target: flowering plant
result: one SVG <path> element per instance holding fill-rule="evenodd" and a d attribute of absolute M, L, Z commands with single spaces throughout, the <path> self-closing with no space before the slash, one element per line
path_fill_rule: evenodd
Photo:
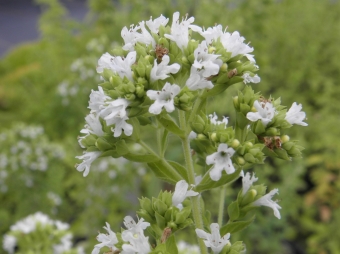
<path fill-rule="evenodd" d="M 90 168 L 93 161 L 100 157 L 124 158 L 131 161 L 146 163 L 158 178 L 176 186 L 174 192 L 161 191 L 157 198 L 141 197 L 137 223 L 130 215 L 124 218 L 125 228 L 119 233 L 113 232 L 107 222 L 105 229 L 107 234 L 100 233 L 97 238 L 100 243 L 95 246 L 92 253 L 99 253 L 101 248 L 106 247 L 113 253 L 178 253 L 175 237 L 176 232 L 190 226 L 194 227 L 201 253 L 208 253 L 208 248 L 214 253 L 243 253 L 246 247 L 240 242 L 230 243 L 231 236 L 249 225 L 254 221 L 253 210 L 263 205 L 272 208 L 275 216 L 280 219 L 279 204 L 271 199 L 279 191 L 275 189 L 267 193 L 265 185 L 252 185 L 258 179 L 253 175 L 244 172 L 256 164 L 263 164 L 266 156 L 289 160 L 293 157 L 301 156 L 302 147 L 295 141 L 291 141 L 285 130 L 295 125 L 305 125 L 305 113 L 301 111 L 302 106 L 294 103 L 288 111 L 281 103 L 280 99 L 266 98 L 255 92 L 247 84 L 260 82 L 260 77 L 256 73 L 258 67 L 252 54 L 253 49 L 238 32 L 229 33 L 219 25 L 205 29 L 193 24 L 194 17 L 180 19 L 180 15 L 177 11 L 173 16 L 172 25 L 168 25 L 169 19 L 163 16 L 123 28 L 121 34 L 125 44 L 120 48 L 115 48 L 111 54 L 105 53 L 98 61 L 97 71 L 101 76 L 103 82 L 98 86 L 98 90 L 91 92 L 89 106 L 90 112 L 85 119 L 87 124 L 81 131 L 84 135 L 78 138 L 81 147 L 86 149 L 83 155 L 76 158 L 84 160 L 75 167 L 86 176 L 90 173 Z M 206 115 L 208 99 L 222 93 L 229 87 L 237 83 L 246 83 L 245 88 L 232 99 L 236 113 L 234 126 L 228 126 L 228 118 L 224 117 L 220 122 L 216 113 Z M 210 213 L 205 212 L 205 206 L 201 193 L 219 187 L 221 195 L 218 221 L 211 223 Z M 236 180 L 242 176 L 242 188 L 235 201 L 227 206 L 228 218 L 227 224 L 223 220 L 225 186 Z M 177 162 L 167 159 L 168 143 L 169 139 L 182 142 L 184 161 Z M 157 146 L 153 147 L 150 141 L 146 140 L 143 131 L 155 133 Z"/>

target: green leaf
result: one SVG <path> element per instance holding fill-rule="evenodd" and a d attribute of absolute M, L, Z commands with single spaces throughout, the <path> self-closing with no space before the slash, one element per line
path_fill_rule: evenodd
<path fill-rule="evenodd" d="M 190 206 L 188 207 L 186 207 L 176 214 L 176 216 L 175 223 L 178 224 L 184 223 L 185 221 L 189 216 L 192 210 Z"/>
<path fill-rule="evenodd" d="M 180 175 L 174 175 L 173 173 L 166 169 L 166 166 L 165 166 L 163 161 L 159 160 L 159 161 L 148 163 L 148 165 L 153 172 L 154 172 L 156 176 L 162 180 L 166 181 L 170 183 L 175 184 L 179 181 L 183 179 L 184 178 L 180 178 Z"/>
<path fill-rule="evenodd" d="M 167 147 L 168 141 L 168 131 L 169 130 L 165 129 L 164 130 L 161 141 L 161 153 L 163 156 Z"/>
<path fill-rule="evenodd" d="M 236 220 L 239 216 L 239 206 L 237 201 L 235 201 L 231 203 L 228 207 L 228 213 L 230 221 L 232 221 Z"/>
<path fill-rule="evenodd" d="M 213 181 L 210 177 L 209 173 L 207 172 L 204 176 L 200 183 L 196 186 L 195 191 L 201 192 L 207 190 L 211 189 L 224 185 L 233 181 L 240 177 L 239 176 L 241 169 L 240 167 L 237 171 L 232 174 L 227 174 L 224 172 L 223 171 L 221 179 L 217 181 Z"/>
<path fill-rule="evenodd" d="M 157 120 L 161 123 L 164 128 L 182 138 L 186 137 L 185 136 L 185 132 L 179 128 L 175 122 L 172 119 L 169 115 L 165 114 L 163 115 L 158 115 L 156 116 Z"/>
<path fill-rule="evenodd" d="M 149 163 L 151 162 L 155 162 L 159 160 L 159 157 L 155 155 L 149 154 L 140 154 L 126 153 L 128 154 L 124 154 L 123 157 L 128 160 L 136 162 L 145 162 Z"/>
<path fill-rule="evenodd" d="M 166 222 L 163 216 L 162 216 L 157 212 L 155 212 L 155 216 L 158 227 L 162 230 L 165 228 Z"/>
<path fill-rule="evenodd" d="M 169 164 L 176 169 L 176 170 L 184 179 L 185 180 L 188 182 L 189 182 L 188 177 L 187 171 L 185 167 L 184 167 L 178 163 L 174 161 L 168 161 Z"/>
<path fill-rule="evenodd" d="M 118 154 L 122 156 L 130 152 L 129 151 L 129 150 L 126 144 L 125 140 L 121 139 L 123 140 L 119 140 L 116 144 L 116 150 Z"/>
<path fill-rule="evenodd" d="M 165 245 L 166 243 L 166 251 L 172 254 L 178 254 L 177 244 L 176 243 L 175 237 L 176 236 L 172 235 L 166 240 Z"/>
<path fill-rule="evenodd" d="M 254 221 L 255 217 L 254 215 L 250 220 L 245 221 L 241 221 L 233 222 L 229 223 L 221 228 L 220 231 L 221 235 L 224 235 L 228 233 L 232 234 L 240 231 L 244 229 Z"/>

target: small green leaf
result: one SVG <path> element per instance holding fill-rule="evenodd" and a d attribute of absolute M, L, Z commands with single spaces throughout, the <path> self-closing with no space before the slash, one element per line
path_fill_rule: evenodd
<path fill-rule="evenodd" d="M 241 221 L 233 222 L 229 223 L 221 228 L 220 231 L 221 235 L 224 235 L 228 233 L 232 234 L 240 231 L 244 229 L 254 221 L 255 217 L 254 215 L 250 220 L 245 221 Z"/>
<path fill-rule="evenodd" d="M 178 163 L 174 161 L 168 161 L 169 164 L 176 169 L 176 170 L 184 179 L 185 180 L 188 182 L 189 182 L 186 168 L 181 165 Z"/>
<path fill-rule="evenodd" d="M 155 212 L 155 216 L 158 227 L 162 230 L 165 228 L 166 222 L 163 216 L 162 216 L 157 212 Z"/>
<path fill-rule="evenodd" d="M 163 115 L 158 115 L 156 116 L 157 120 L 161 123 L 164 128 L 182 138 L 185 136 L 185 132 L 179 128 L 172 118 L 169 115 L 165 114 Z"/>
<path fill-rule="evenodd" d="M 200 183 L 196 186 L 195 191 L 201 192 L 207 190 L 211 189 L 224 185 L 233 181 L 240 177 L 239 176 L 241 169 L 240 167 L 237 171 L 232 174 L 225 174 L 227 173 L 223 172 L 221 179 L 217 181 L 213 181 L 210 177 L 209 173 L 207 172 L 204 176 Z"/>
<path fill-rule="evenodd" d="M 148 165 L 158 178 L 159 178 L 170 183 L 175 184 L 179 181 L 183 179 L 182 177 L 181 179 L 179 174 L 174 175 L 173 173 L 166 169 L 166 166 L 165 166 L 163 161 L 159 160 L 159 161 L 148 163 Z"/>
<path fill-rule="evenodd" d="M 176 236 L 172 235 L 166 240 L 165 244 L 166 242 L 166 251 L 169 253 L 174 254 L 178 254 L 177 243 L 176 245 L 175 237 Z"/>
<path fill-rule="evenodd" d="M 151 162 L 155 162 L 159 160 L 159 157 L 155 155 L 149 154 L 140 154 L 126 153 L 128 154 L 124 154 L 123 157 L 128 160 L 136 162 L 145 162 L 149 163 Z"/>
<path fill-rule="evenodd" d="M 228 213 L 230 221 L 232 221 L 236 220 L 239 216 L 239 206 L 237 201 L 235 201 L 231 203 L 228 207 Z"/>

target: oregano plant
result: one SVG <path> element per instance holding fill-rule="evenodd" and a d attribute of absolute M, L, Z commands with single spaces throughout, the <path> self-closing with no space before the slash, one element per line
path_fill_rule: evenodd
<path fill-rule="evenodd" d="M 121 230 L 112 230 L 108 221 L 104 228 L 107 233 L 99 233 L 92 254 L 98 254 L 102 249 L 108 253 L 178 253 L 176 233 L 187 227 L 197 242 L 201 253 L 245 253 L 245 246 L 241 241 L 232 242 L 232 235 L 250 225 L 255 219 L 254 210 L 264 206 L 271 208 L 279 220 L 281 206 L 272 197 L 278 193 L 278 189 L 267 191 L 264 184 L 255 185 L 259 178 L 249 171 L 255 164 L 263 164 L 268 157 L 290 160 L 301 155 L 302 147 L 287 135 L 287 130 L 294 125 L 307 126 L 301 104 L 294 103 L 289 109 L 281 104 L 280 98 L 265 97 L 249 86 L 260 82 L 260 78 L 256 73 L 259 69 L 252 54 L 253 49 L 237 31 L 229 32 L 219 24 L 205 29 L 194 24 L 194 17 L 181 17 L 177 11 L 173 15 L 171 26 L 168 18 L 162 16 L 123 28 L 121 32 L 124 45 L 102 55 L 98 62 L 97 69 L 102 81 L 98 86 L 98 90 L 91 92 L 85 126 L 78 142 L 84 150 L 84 155 L 76 157 L 84 161 L 75 166 L 85 176 L 89 175 L 92 162 L 100 157 L 124 158 L 130 161 L 146 163 L 149 169 L 160 179 L 174 185 L 174 192 L 161 191 L 157 197 L 141 197 L 137 220 L 129 216 L 122 218 L 124 226 Z M 236 114 L 231 126 L 228 118 L 209 111 L 209 99 L 224 92 L 228 87 L 241 83 L 245 85 L 232 100 Z M 217 221 L 212 221 L 206 208 L 201 193 L 218 187 L 221 195 Z M 224 204 L 225 186 L 242 177 L 242 187 L 236 199 L 229 204 Z M 167 158 L 167 152 L 176 148 L 169 145 L 169 138 L 181 143 L 184 161 L 172 161 Z M 150 137 L 150 129 L 156 142 L 151 142 L 144 137 Z M 229 218 L 223 218 L 225 208 Z"/>

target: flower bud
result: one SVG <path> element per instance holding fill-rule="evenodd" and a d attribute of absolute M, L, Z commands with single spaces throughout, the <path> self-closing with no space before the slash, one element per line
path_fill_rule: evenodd
<path fill-rule="evenodd" d="M 282 137 L 281 135 L 281 140 L 282 144 L 283 144 L 289 141 L 290 139 L 291 138 L 287 135 L 283 135 Z"/>
<path fill-rule="evenodd" d="M 218 138 L 216 132 L 214 132 L 210 135 L 210 139 L 215 142 L 218 142 Z"/>
<path fill-rule="evenodd" d="M 234 108 L 235 107 L 237 109 L 239 109 L 239 101 L 238 96 L 237 96 L 233 97 Z"/>
<path fill-rule="evenodd" d="M 220 70 L 225 72 L 226 71 L 228 70 L 228 65 L 225 63 L 224 62 L 220 68 Z"/>
<path fill-rule="evenodd" d="M 234 139 L 231 144 L 231 147 L 235 149 L 240 145 L 240 143 L 238 139 Z"/>
<path fill-rule="evenodd" d="M 203 134 L 198 134 L 197 137 L 198 140 L 204 140 L 208 138 Z"/>
<path fill-rule="evenodd" d="M 254 189 L 250 189 L 250 190 L 246 192 L 246 193 L 243 197 L 241 204 L 241 206 L 244 206 L 254 201 L 254 200 L 257 195 L 257 191 Z"/>
<path fill-rule="evenodd" d="M 237 159 L 236 160 L 238 164 L 242 166 L 242 164 L 243 166 L 246 162 L 243 157 L 237 157 Z"/>
<path fill-rule="evenodd" d="M 213 54 L 216 50 L 216 48 L 212 46 L 208 48 L 208 52 L 209 54 Z"/>

